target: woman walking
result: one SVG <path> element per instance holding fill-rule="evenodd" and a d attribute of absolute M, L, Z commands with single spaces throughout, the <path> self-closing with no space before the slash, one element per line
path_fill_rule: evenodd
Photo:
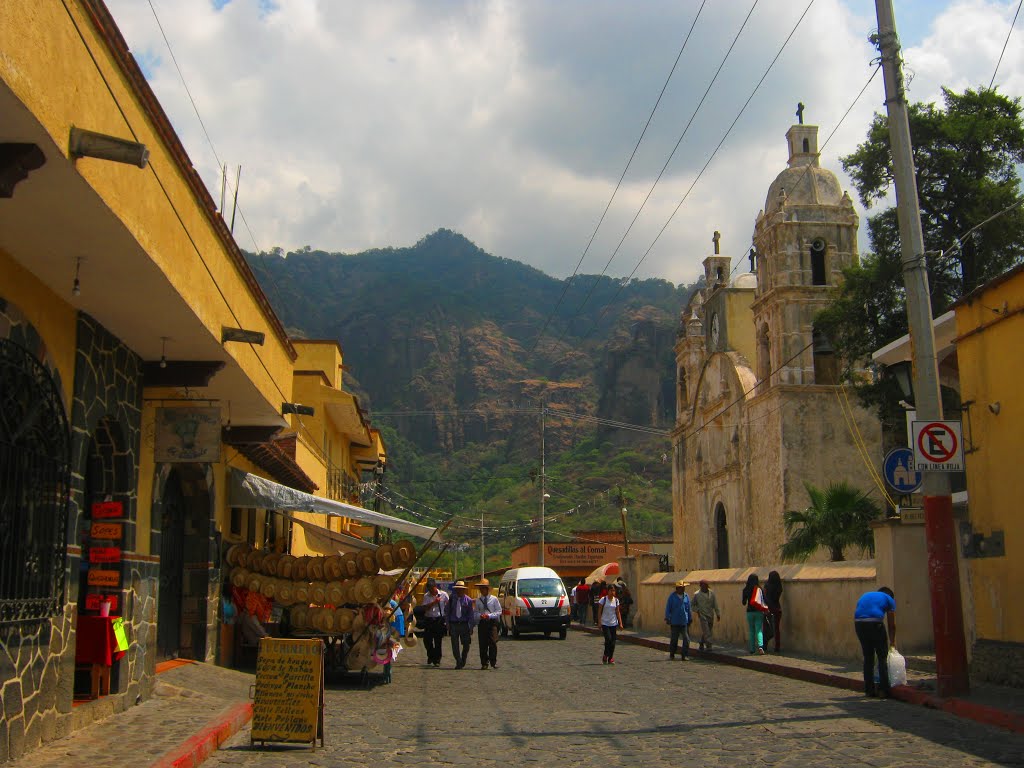
<path fill-rule="evenodd" d="M 617 634 L 617 630 L 622 624 L 620 609 L 620 602 L 616 595 L 617 591 L 615 585 L 609 585 L 606 594 L 599 599 L 598 604 L 600 611 L 600 619 L 601 627 L 604 638 L 604 654 L 601 661 L 606 664 L 615 664 L 614 655 Z"/>
<path fill-rule="evenodd" d="M 757 574 L 751 574 L 748 578 L 742 593 L 742 604 L 746 605 L 746 617 L 748 628 L 748 645 L 750 654 L 764 654 L 763 643 L 763 614 L 769 610 L 764 601 L 764 594 L 759 584 L 759 580 Z"/>
<path fill-rule="evenodd" d="M 774 570 L 769 573 L 764 589 L 765 602 L 772 617 L 774 629 L 774 651 L 779 654 L 781 642 L 781 621 L 782 613 L 781 598 L 783 591 L 783 586 L 779 572 Z"/>

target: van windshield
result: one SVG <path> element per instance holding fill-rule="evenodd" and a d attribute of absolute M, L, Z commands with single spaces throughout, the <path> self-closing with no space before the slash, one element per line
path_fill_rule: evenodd
<path fill-rule="evenodd" d="M 536 579 L 523 579 L 518 582 L 518 595 L 522 597 L 540 597 L 561 596 L 565 595 L 564 587 L 560 579 L 554 578 L 538 578 Z"/>

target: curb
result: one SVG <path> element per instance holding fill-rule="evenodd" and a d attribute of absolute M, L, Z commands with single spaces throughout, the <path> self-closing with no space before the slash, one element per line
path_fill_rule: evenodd
<path fill-rule="evenodd" d="M 892 697 L 903 702 L 938 710 L 962 718 L 1018 733 L 1024 733 L 1024 715 L 957 698 L 946 699 L 904 685 L 892 687 Z M 863 683 L 859 680 L 840 675 L 745 658 L 716 652 L 696 651 L 700 658 L 756 671 L 857 692 L 863 692 Z M 668 652 L 669 642 L 633 635 L 619 635 L 619 641 Z M 600 634 L 595 628 L 572 625 L 573 630 L 593 635 Z"/>
<path fill-rule="evenodd" d="M 244 726 L 252 718 L 253 710 L 252 702 L 242 702 L 207 723 L 204 727 L 178 747 L 165 754 L 155 762 L 151 764 L 151 768 L 194 768 L 199 765 Z"/>

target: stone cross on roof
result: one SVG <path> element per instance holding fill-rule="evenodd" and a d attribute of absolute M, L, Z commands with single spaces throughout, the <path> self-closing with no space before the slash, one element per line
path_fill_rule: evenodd
<path fill-rule="evenodd" d="M 799 124 L 803 124 L 804 122 L 803 118 L 803 114 L 805 106 L 802 102 L 798 102 L 796 113 L 798 120 Z"/>
<path fill-rule="evenodd" d="M 720 243 L 721 235 L 719 231 L 714 231 L 712 240 L 714 245 L 714 252 L 716 255 L 720 254 Z"/>

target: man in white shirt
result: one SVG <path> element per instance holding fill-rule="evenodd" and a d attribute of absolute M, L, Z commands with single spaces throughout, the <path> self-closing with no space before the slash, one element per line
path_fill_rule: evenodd
<path fill-rule="evenodd" d="M 424 611 L 424 643 L 427 655 L 427 664 L 440 668 L 442 654 L 442 641 L 445 631 L 445 617 L 447 612 L 448 594 L 438 589 L 435 578 L 428 578 L 422 604 Z"/>
<path fill-rule="evenodd" d="M 490 594 L 490 584 L 485 578 L 476 585 L 480 593 L 476 601 L 475 610 L 479 618 L 478 635 L 480 650 L 481 669 L 487 669 L 489 664 L 491 668 L 497 668 L 497 645 L 499 634 L 499 625 L 501 614 L 501 605 L 497 598 Z"/>

